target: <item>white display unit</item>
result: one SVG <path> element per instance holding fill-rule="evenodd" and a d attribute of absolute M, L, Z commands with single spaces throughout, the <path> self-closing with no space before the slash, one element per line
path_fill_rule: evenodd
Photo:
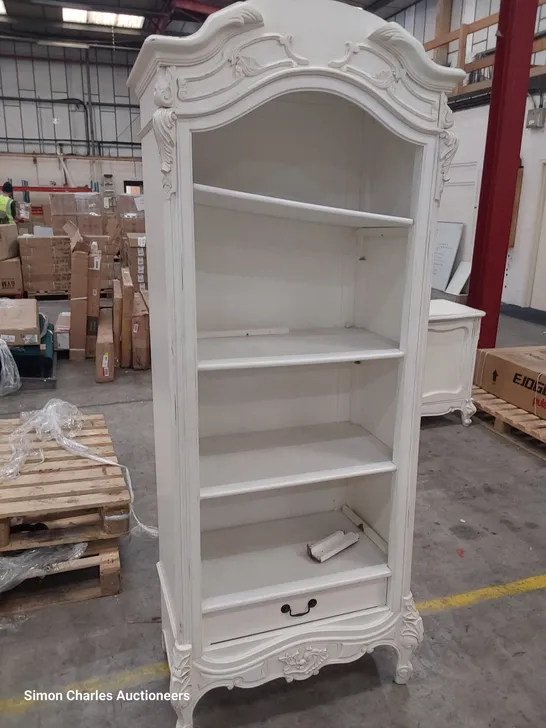
<path fill-rule="evenodd" d="M 149 268 L 163 631 L 171 673 L 171 692 L 190 694 L 173 701 L 179 728 L 190 728 L 196 700 L 215 686 L 251 687 L 282 676 L 288 681 L 306 679 L 325 665 L 352 661 L 380 645 L 392 646 L 397 654 L 396 682 L 406 683 L 412 672 L 410 659 L 424 632 L 410 592 L 410 580 L 417 456 L 431 267 L 430 232 L 434 231 L 437 206 L 457 144 L 446 96 L 463 72 L 435 65 L 417 41 L 402 28 L 352 6 L 328 0 L 250 0 L 214 13 L 197 33 L 184 39 L 150 37 L 144 44 L 128 82 L 140 98 Z M 306 545 L 338 530 L 357 532 L 359 542 L 323 564 L 310 560 Z"/>
<path fill-rule="evenodd" d="M 481 320 L 485 313 L 467 306 L 446 300 L 436 299 L 430 301 L 427 346 L 425 361 L 422 416 L 434 416 L 447 414 L 459 410 L 461 414 L 461 418 L 463 426 L 469 426 L 476 409 L 472 401 L 472 387 Z"/>

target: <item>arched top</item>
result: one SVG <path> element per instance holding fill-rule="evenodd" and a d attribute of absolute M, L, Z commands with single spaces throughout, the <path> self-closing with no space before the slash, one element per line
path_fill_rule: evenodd
<path fill-rule="evenodd" d="M 461 78 L 463 71 L 439 66 L 432 61 L 417 40 L 396 23 L 389 23 L 359 8 L 332 0 L 249 0 L 231 5 L 211 15 L 197 33 L 186 38 L 151 36 L 145 42 L 129 78 L 129 84 L 141 99 L 143 124 L 147 124 L 156 109 L 172 109 L 179 116 L 188 118 L 211 114 L 234 105 L 279 79 L 285 79 L 293 89 L 295 78 L 306 89 L 316 78 L 333 78 L 338 86 L 344 83 L 353 90 L 350 95 L 363 92 L 381 101 L 382 105 L 414 128 L 430 133 L 448 126 L 445 96 Z"/>

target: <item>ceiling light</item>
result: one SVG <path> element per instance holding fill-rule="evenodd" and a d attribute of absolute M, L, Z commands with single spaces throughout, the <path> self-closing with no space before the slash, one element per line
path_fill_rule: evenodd
<path fill-rule="evenodd" d="M 36 42 L 36 44 L 42 46 L 63 47 L 67 48 L 88 49 L 90 46 L 86 43 L 71 41 L 48 41 L 40 40 Z"/>
<path fill-rule="evenodd" d="M 87 22 L 91 24 L 100 25 L 105 25 L 111 27 L 117 25 L 117 14 L 115 13 L 89 11 L 88 14 Z"/>
<path fill-rule="evenodd" d="M 118 17 L 117 27 L 141 29 L 143 26 L 145 18 L 142 16 L 120 14 Z"/>
<path fill-rule="evenodd" d="M 79 9 L 67 8 L 63 8 L 62 13 L 63 21 L 103 26 L 136 29 L 140 29 L 143 27 L 145 18 L 142 16 L 104 12 L 90 11 Z M 4 0 L 0 0 L 2 4 Z"/>
<path fill-rule="evenodd" d="M 88 11 L 80 9 L 70 8 L 62 8 L 62 18 L 64 22 L 86 23 L 87 19 Z"/>
<path fill-rule="evenodd" d="M 7 13 L 5 6 L 5 4 L 3 0 L 0 0 L 0 15 L 6 15 Z"/>

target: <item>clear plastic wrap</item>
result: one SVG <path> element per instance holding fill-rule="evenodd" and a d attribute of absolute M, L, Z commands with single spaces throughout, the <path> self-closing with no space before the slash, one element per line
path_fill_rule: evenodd
<path fill-rule="evenodd" d="M 4 340 L 0 339 L 0 396 L 5 396 L 17 392 L 21 386 L 21 381 L 17 365 L 7 344 Z M 0 299 L 0 306 L 2 301 L 7 299 Z"/>
<path fill-rule="evenodd" d="M 40 548 L 27 550 L 16 555 L 0 556 L 0 593 L 8 591 L 27 579 L 46 575 L 54 572 L 57 564 L 81 558 L 87 548 L 87 543 Z"/>
<path fill-rule="evenodd" d="M 87 446 L 73 439 L 82 428 L 83 418 L 77 407 L 65 401 L 55 398 L 48 401 L 43 409 L 21 414 L 24 423 L 16 428 L 9 437 L 9 443 L 12 451 L 10 459 L 0 467 L 0 484 L 18 476 L 27 459 L 31 456 L 43 459 L 43 453 L 35 439 L 43 441 L 53 439 L 67 451 L 101 464 L 117 466 L 122 470 L 130 495 L 130 510 L 137 525 L 134 531 L 142 531 L 157 538 L 157 528 L 143 524 L 138 518 L 134 510 L 134 493 L 128 468 L 118 462 L 93 454 Z M 105 516 L 107 520 L 124 520 L 128 516 L 122 515 Z"/>

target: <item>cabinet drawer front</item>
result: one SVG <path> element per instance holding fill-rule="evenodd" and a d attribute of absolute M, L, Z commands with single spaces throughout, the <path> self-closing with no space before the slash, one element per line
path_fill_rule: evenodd
<path fill-rule="evenodd" d="M 387 577 L 374 580 L 320 591 L 301 593 L 288 597 L 203 614 L 204 643 L 210 644 L 272 630 L 280 629 L 351 612 L 386 605 L 387 589 Z"/>

